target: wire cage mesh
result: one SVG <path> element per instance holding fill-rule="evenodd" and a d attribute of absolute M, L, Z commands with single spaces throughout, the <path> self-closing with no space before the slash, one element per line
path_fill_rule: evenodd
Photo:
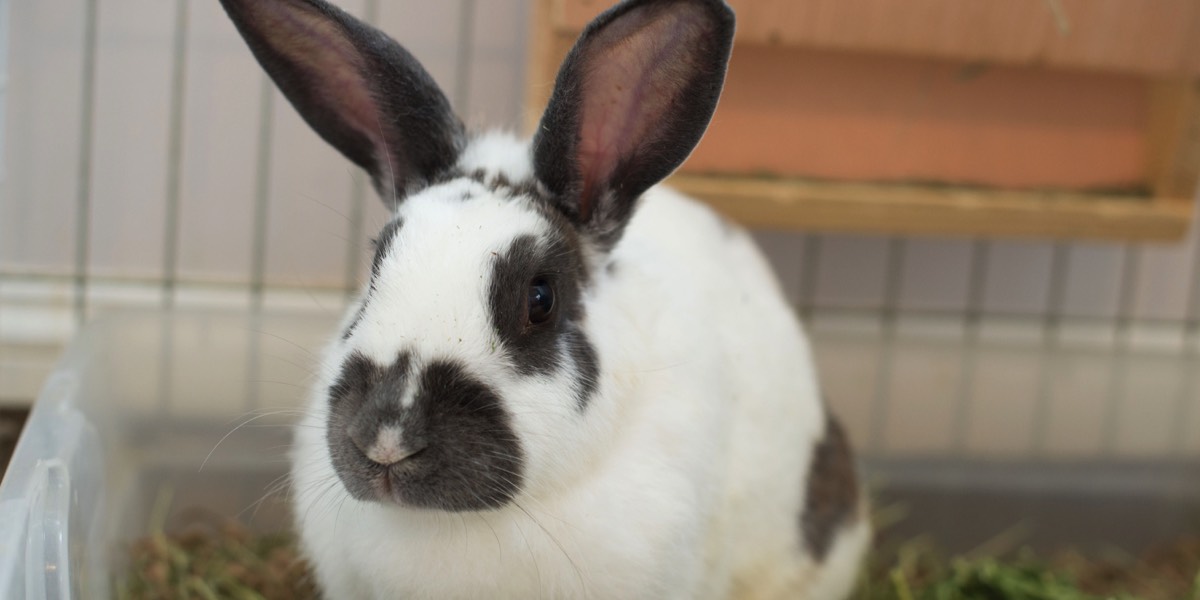
<path fill-rule="evenodd" d="M 929 507 L 913 528 L 938 528 L 965 544 L 1010 521 L 1037 514 L 1049 540 L 1072 536 L 1139 544 L 1184 525 L 1200 492 L 1200 245 L 1194 230 L 1181 245 L 1149 245 L 1043 240 L 884 238 L 836 234 L 756 232 L 788 295 L 808 324 L 828 400 L 842 417 L 871 472 Z M 7 111 L 0 138 L 5 151 L 0 194 L 0 397 L 8 403 L 31 400 L 63 342 L 90 318 L 117 309 L 192 308 L 298 312 L 331 322 L 357 291 L 371 236 L 387 215 L 363 178 L 307 129 L 253 62 L 215 2 L 77 1 L 62 3 L 14 2 L 0 24 L 8 26 Z M 444 2 L 348 0 L 339 4 L 395 35 L 428 67 L 470 126 L 517 127 L 531 107 L 522 105 L 529 6 L 526 0 Z M 1076 510 L 1085 496 L 1102 504 L 1101 512 Z M 1127 513 L 1140 515 L 1136 525 L 1114 523 Z"/>

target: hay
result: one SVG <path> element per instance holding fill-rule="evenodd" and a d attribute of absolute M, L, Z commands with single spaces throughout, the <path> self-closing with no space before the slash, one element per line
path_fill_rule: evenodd
<path fill-rule="evenodd" d="M 1013 536 L 1002 535 L 973 553 L 948 557 L 927 540 L 916 539 L 888 548 L 878 546 L 870 557 L 853 600 L 1200 600 L 1200 535 L 1188 535 L 1150 550 L 1140 557 L 1092 558 L 1070 550 L 1044 559 L 1027 550 L 1005 551 Z M 319 598 L 312 574 L 297 550 L 294 536 L 287 533 L 254 534 L 234 520 L 208 515 L 193 518 L 179 533 L 166 534 L 163 529 L 169 499 L 160 498 L 152 514 L 150 535 L 129 544 L 130 561 L 127 575 L 116 584 L 119 600 L 306 600 Z"/>

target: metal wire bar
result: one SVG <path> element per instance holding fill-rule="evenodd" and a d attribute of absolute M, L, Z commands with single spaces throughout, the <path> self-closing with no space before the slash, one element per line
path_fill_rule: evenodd
<path fill-rule="evenodd" d="M 459 114 L 468 119 L 469 108 L 471 68 L 474 54 L 474 29 L 476 10 L 476 0 L 461 0 L 460 4 L 457 53 L 455 71 L 454 105 Z"/>
<path fill-rule="evenodd" d="M 898 323 L 898 314 L 900 297 L 903 289 L 903 272 L 907 263 L 908 245 L 906 239 L 894 237 L 889 240 L 887 252 L 887 268 L 885 276 L 883 295 L 883 308 L 880 312 L 881 339 L 876 358 L 877 369 L 870 426 L 869 448 L 876 453 L 882 453 L 890 414 L 891 404 L 890 390 L 895 359 L 894 352 Z"/>
<path fill-rule="evenodd" d="M 803 259 L 800 272 L 799 309 L 802 318 L 806 321 L 811 321 L 818 291 L 818 281 L 820 274 L 820 262 L 823 245 L 823 237 L 819 234 L 808 234 L 804 241 Z"/>
<path fill-rule="evenodd" d="M 1189 284 L 1184 316 L 1185 335 L 1190 336 L 1194 342 L 1200 337 L 1200 219 L 1193 226 L 1192 254 L 1188 271 Z"/>
<path fill-rule="evenodd" d="M 247 411 L 258 409 L 261 403 L 260 394 L 260 387 L 262 368 L 262 337 L 264 312 L 257 309 L 251 311 L 249 318 L 250 326 L 246 330 L 248 351 L 247 366 L 247 375 L 245 393 Z"/>
<path fill-rule="evenodd" d="M 76 325 L 81 325 L 86 319 L 91 217 L 94 124 L 95 112 L 95 80 L 97 53 L 98 5 L 100 0 L 86 0 L 85 5 L 82 79 L 80 95 L 81 116 L 80 125 L 80 150 L 77 168 L 75 245 L 74 268 L 74 313 Z"/>
<path fill-rule="evenodd" d="M 1189 366 L 1200 363 L 1200 235 L 1197 231 L 1200 223 L 1193 221 L 1193 250 L 1189 265 L 1189 288 L 1183 326 L 1184 330 L 1181 352 L 1181 372 L 1183 377 L 1173 411 L 1172 428 L 1170 435 L 1170 451 L 1178 455 L 1185 454 L 1191 420 L 1198 395 L 1197 376 Z"/>
<path fill-rule="evenodd" d="M 4 150 L 5 136 L 5 124 L 2 115 L 6 114 L 5 95 L 8 84 L 8 67 L 9 53 L 7 47 L 0 46 L 0 184 L 2 184 L 6 175 L 6 155 Z M 2 300 L 4 279 L 0 275 L 0 366 L 6 364 L 5 344 L 2 343 L 5 330 L 4 304 Z M 9 0 L 0 0 L 0 40 L 8 40 L 10 7 Z M 5 369 L 0 367 L 0 390 L 9 389 L 4 375 Z"/>
<path fill-rule="evenodd" d="M 166 204 L 163 237 L 164 248 L 163 255 L 162 305 L 169 308 L 174 304 L 177 279 L 179 246 L 179 222 L 183 141 L 183 119 L 185 110 L 186 66 L 188 38 L 189 0 L 176 0 L 170 92 L 170 103 L 166 184 Z"/>
<path fill-rule="evenodd" d="M 366 175 L 362 170 L 354 169 L 352 176 L 350 203 L 349 228 L 344 269 L 343 285 L 347 301 L 357 295 L 359 270 L 361 263 L 361 253 L 365 245 L 364 222 L 365 206 L 367 194 Z M 378 22 L 379 0 L 367 0 L 364 10 L 363 18 L 367 23 L 374 24 Z"/>
<path fill-rule="evenodd" d="M 1040 365 L 1036 397 L 1031 426 L 1031 440 L 1033 454 L 1037 455 L 1043 453 L 1046 447 L 1050 414 L 1054 392 L 1054 376 L 1057 372 L 1057 362 L 1061 333 L 1061 325 L 1065 299 L 1066 283 L 1070 276 L 1070 263 L 1071 247 L 1067 242 L 1059 240 L 1054 244 L 1052 253 L 1045 310 L 1041 324 L 1043 349 L 1043 359 Z"/>
<path fill-rule="evenodd" d="M 1169 434 L 1169 451 L 1176 455 L 1187 455 L 1187 444 L 1198 394 L 1197 377 L 1194 367 L 1200 360 L 1200 354 L 1197 350 L 1197 343 L 1194 338 L 1195 334 L 1191 334 L 1189 339 L 1185 341 L 1185 347 L 1180 358 L 1180 373 L 1182 378 L 1172 414 L 1171 430 Z"/>
<path fill-rule="evenodd" d="M 363 221 L 365 212 L 366 192 L 366 174 L 360 171 L 355 171 L 352 176 L 352 181 L 350 195 L 351 205 L 349 229 L 346 250 L 346 261 L 344 267 L 343 285 L 345 297 L 350 300 L 358 293 L 358 279 L 361 260 L 361 253 L 365 244 L 364 226 Z"/>
<path fill-rule="evenodd" d="M 977 364 L 977 355 L 983 318 L 985 293 L 989 277 L 991 246 L 991 241 L 978 239 L 973 243 L 971 251 L 970 272 L 966 301 L 962 315 L 963 335 L 963 348 L 958 387 L 955 395 L 956 403 L 952 435 L 952 448 L 960 452 L 966 449 L 973 398 L 973 388 Z"/>
<path fill-rule="evenodd" d="M 264 292 L 267 255 L 267 234 L 268 230 L 270 170 L 273 136 L 272 137 L 274 88 L 271 79 L 265 74 L 261 78 L 260 95 L 259 126 L 256 159 L 255 208 L 254 214 L 250 288 L 252 308 L 257 311 L 262 309 Z"/>
<path fill-rule="evenodd" d="M 174 362 L 175 320 L 170 318 L 165 318 L 161 320 L 162 325 L 159 338 L 159 351 L 155 359 L 159 361 L 157 372 L 158 378 L 156 389 L 158 400 L 158 408 L 161 415 L 165 417 L 171 415 L 172 395 L 172 383 L 174 375 Z"/>
<path fill-rule="evenodd" d="M 1108 456 L 1115 452 L 1120 428 L 1121 408 L 1125 398 L 1125 392 L 1128 376 L 1128 363 L 1132 334 L 1132 327 L 1136 305 L 1136 291 L 1140 278 L 1140 266 L 1142 255 L 1142 248 L 1128 243 L 1125 247 L 1120 281 L 1117 313 L 1115 319 L 1113 358 L 1108 385 L 1108 391 L 1103 409 L 1104 418 L 1101 431 L 1101 451 Z"/>

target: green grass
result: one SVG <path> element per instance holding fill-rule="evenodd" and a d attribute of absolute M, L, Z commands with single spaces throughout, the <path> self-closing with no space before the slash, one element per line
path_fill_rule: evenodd
<path fill-rule="evenodd" d="M 946 600 L 969 599 L 1038 600 L 1091 600 L 1101 598 L 1125 600 L 1137 597 L 1127 592 L 1117 591 L 1099 594 L 1090 593 L 1081 588 L 1073 575 L 1032 557 L 1024 557 L 1006 560 L 990 558 L 971 560 L 957 558 L 946 561 L 932 556 L 924 557 L 915 564 L 901 559 L 886 572 L 886 577 L 876 576 L 867 578 L 857 597 L 860 600 Z"/>
<path fill-rule="evenodd" d="M 1116 555 L 1104 557 L 1088 556 L 1069 550 L 1045 558 L 1019 546 L 1024 530 L 1015 527 L 967 554 L 947 556 L 926 539 L 918 538 L 896 545 L 880 544 L 870 557 L 853 600 L 1200 600 L 1200 535 L 1186 535 L 1148 551 L 1142 556 Z M 899 518 L 897 509 L 891 507 L 876 514 L 877 529 L 885 531 Z"/>

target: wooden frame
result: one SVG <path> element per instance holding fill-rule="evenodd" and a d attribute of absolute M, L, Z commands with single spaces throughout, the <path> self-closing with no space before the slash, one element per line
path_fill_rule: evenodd
<path fill-rule="evenodd" d="M 703 200 L 738 222 L 760 228 L 876 233 L 901 235 L 1012 236 L 1150 241 L 1180 240 L 1190 226 L 1200 166 L 1200 60 L 1192 52 L 1200 26 L 1200 6 L 1186 0 L 1165 0 L 1153 11 L 1140 10 L 1138 20 L 1129 21 L 1131 12 L 1144 7 L 1145 0 L 1092 0 L 1092 4 L 1061 0 L 1080 27 L 1079 36 L 1049 45 L 1041 56 L 1032 51 L 1028 38 L 1013 46 L 973 44 L 971 38 L 938 36 L 938 31 L 903 36 L 876 29 L 853 30 L 857 22 L 844 19 L 823 32 L 791 26 L 776 13 L 796 4 L 785 0 L 733 0 L 734 8 L 759 20 L 741 24 L 737 45 L 770 45 L 792 44 L 840 52 L 848 46 L 868 50 L 886 58 L 895 54 L 932 56 L 940 60 L 957 56 L 1003 64 L 1047 64 L 1066 73 L 1105 70 L 1140 77 L 1147 92 L 1144 139 L 1146 180 L 1128 192 L 1058 189 L 1004 189 L 985 186 L 876 181 L 835 180 L 791 175 L 766 176 L 743 173 L 700 173 L 685 167 L 668 182 L 682 191 Z M 533 6 L 526 106 L 526 126 L 534 128 L 550 92 L 559 63 L 585 23 L 609 3 L 596 0 L 536 0 Z M 1165 46 L 1178 52 L 1120 52 L 1096 43 L 1088 25 L 1101 18 L 1117 18 L 1130 27 L 1158 27 Z M 1034 28 L 1053 32 L 1061 20 L 1045 10 L 1045 0 L 989 0 L 1006 3 L 1010 10 L 1030 10 L 1022 26 L 1035 19 Z M 895 4 L 884 0 L 861 0 L 857 10 L 894 11 Z M 942 10 L 959 0 L 918 0 L 926 12 Z M 980 33 L 1000 40 L 1012 33 L 1001 30 Z M 1114 35 L 1117 44 L 1135 44 L 1139 40 Z M 918 39 L 929 39 L 928 48 L 919 47 Z M 1012 19 L 994 27 L 1012 27 Z M 829 7 L 849 6 L 840 0 Z M 828 0 L 806 0 L 820 5 Z M 1114 6 L 1099 7 L 1101 1 Z"/>

